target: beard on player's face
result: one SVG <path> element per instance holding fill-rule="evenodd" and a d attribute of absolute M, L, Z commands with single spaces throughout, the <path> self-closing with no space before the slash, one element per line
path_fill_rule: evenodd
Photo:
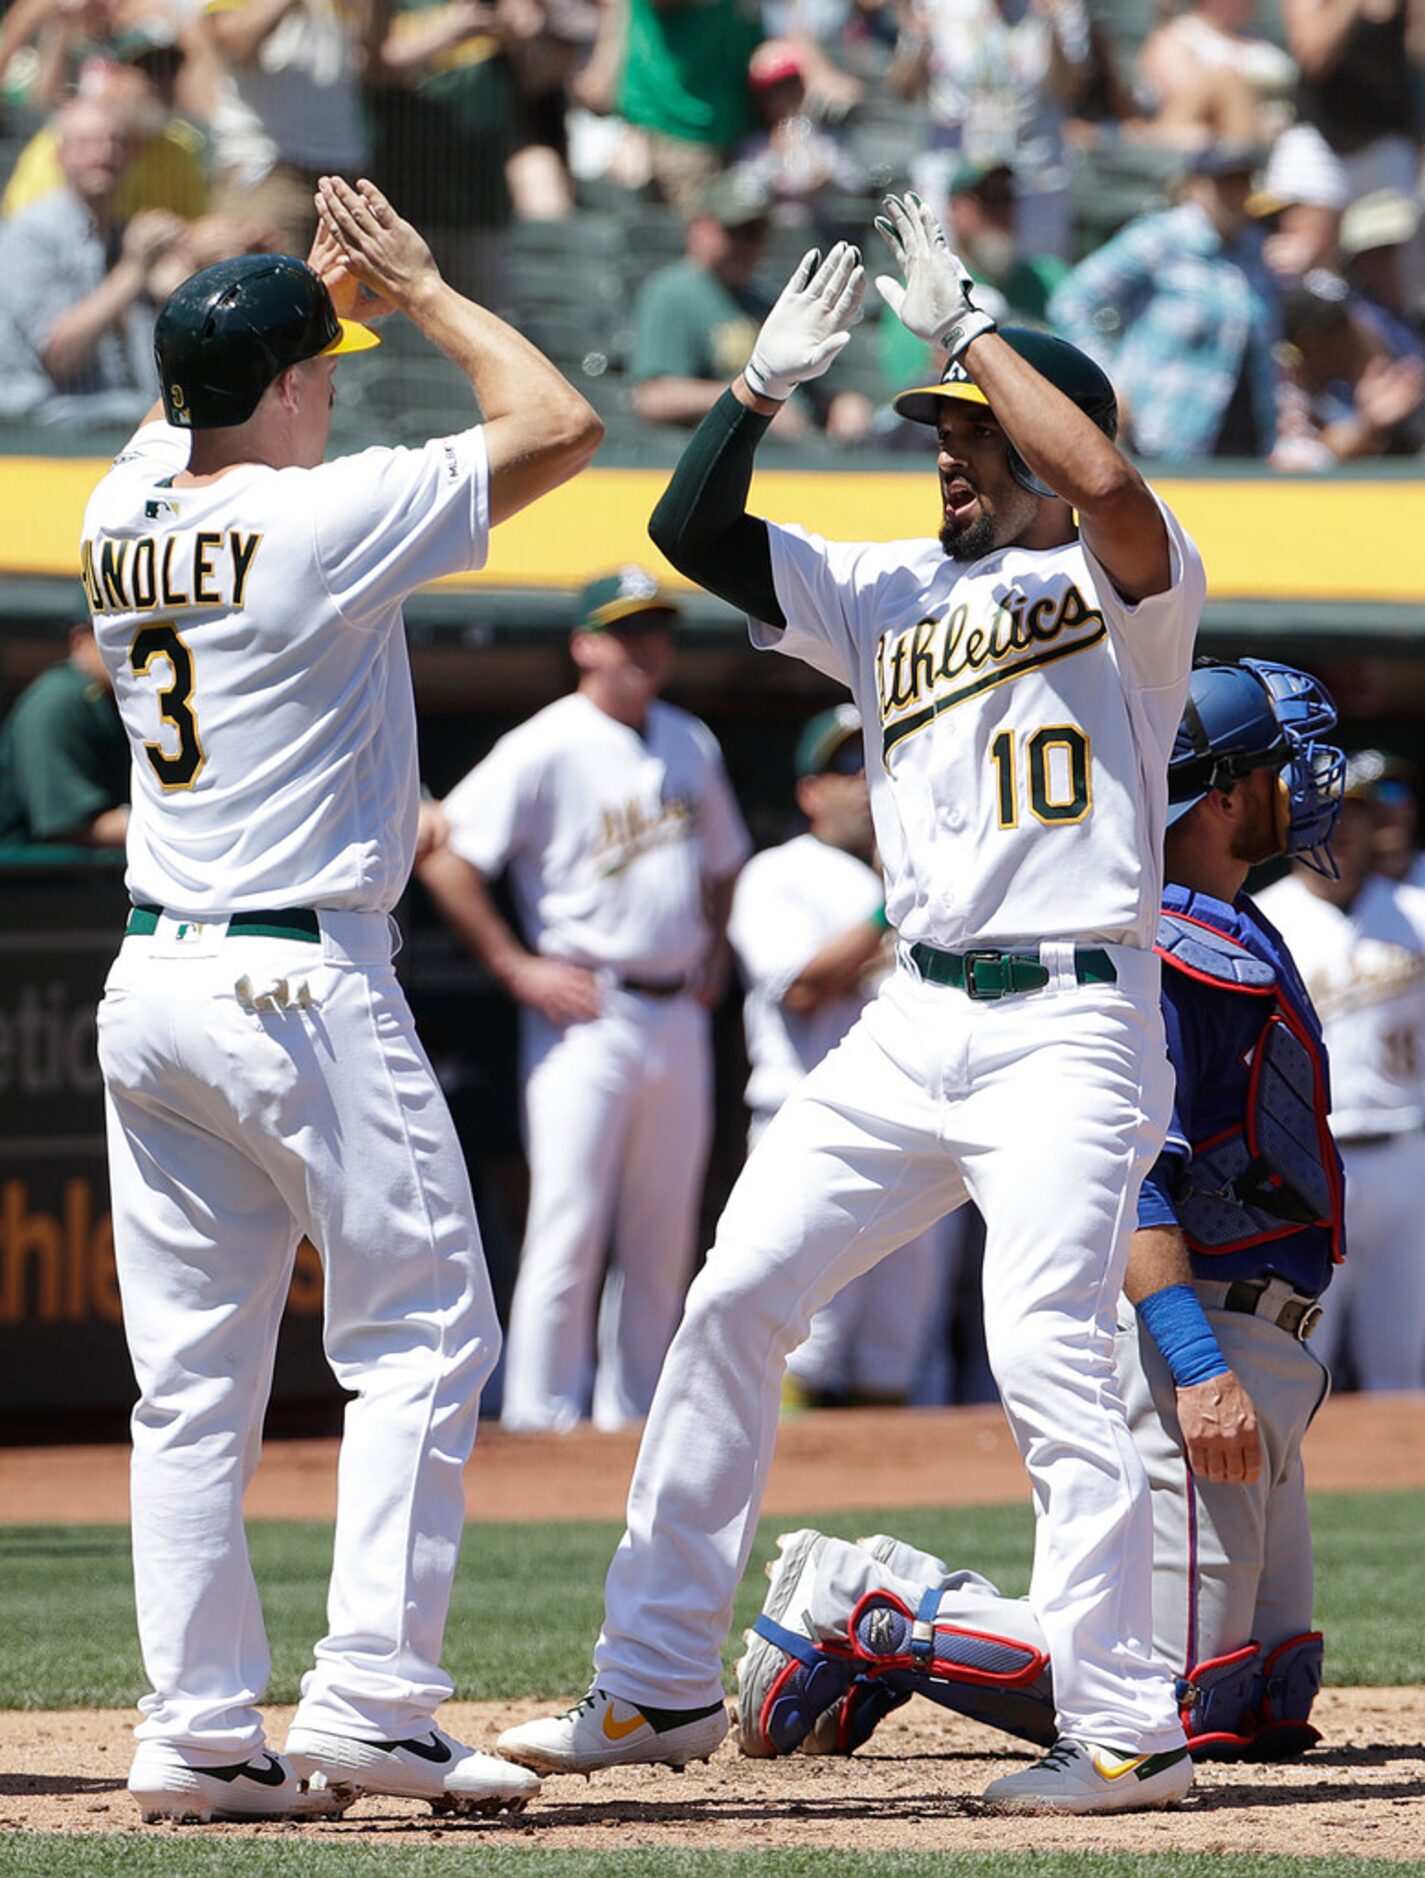
<path fill-rule="evenodd" d="M 1008 442 L 998 424 L 981 408 L 969 403 L 946 411 L 939 426 L 937 460 L 943 517 L 938 539 L 946 556 L 964 561 L 977 560 L 1020 539 L 1034 523 L 1040 501 L 1013 478 L 1009 470 Z"/>
<path fill-rule="evenodd" d="M 1233 829 L 1231 855 L 1234 860 L 1250 866 L 1258 865 L 1283 853 L 1286 835 L 1279 812 L 1280 792 L 1276 770 L 1265 768 L 1251 771 L 1235 783 L 1234 792 L 1239 804 L 1239 817 Z"/>

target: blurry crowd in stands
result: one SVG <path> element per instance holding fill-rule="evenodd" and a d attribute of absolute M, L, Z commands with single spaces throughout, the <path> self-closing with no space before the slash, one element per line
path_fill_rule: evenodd
<path fill-rule="evenodd" d="M 522 324 L 614 418 L 673 429 L 694 424 L 746 358 L 760 318 L 803 247 L 847 235 L 875 250 L 870 218 L 884 189 L 913 187 L 939 212 L 997 316 L 1052 327 L 1099 358 L 1120 390 L 1125 438 L 1145 458 L 1258 457 L 1287 472 L 1418 451 L 1425 442 L 1425 242 L 1420 229 L 1425 90 L 1425 0 L 952 0 L 949 0 L 12 0 L 0 20 L 0 150 L 7 172 L 0 229 L 0 418 L 54 424 L 120 423 L 150 402 L 153 315 L 170 287 L 198 266 L 236 252 L 307 249 L 315 176 L 369 173 L 428 237 L 449 280 Z M 889 316 L 872 315 L 832 376 L 788 404 L 774 435 L 908 447 L 888 399 L 937 365 Z M 440 384 L 408 353 L 370 365 L 438 398 Z"/>

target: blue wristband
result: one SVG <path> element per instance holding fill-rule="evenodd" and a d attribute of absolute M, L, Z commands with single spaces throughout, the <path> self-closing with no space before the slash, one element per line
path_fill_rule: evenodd
<path fill-rule="evenodd" d="M 1146 1326 L 1167 1363 L 1177 1388 L 1187 1388 L 1226 1372 L 1229 1368 L 1195 1291 L 1184 1282 L 1154 1293 L 1136 1304 L 1137 1315 Z"/>

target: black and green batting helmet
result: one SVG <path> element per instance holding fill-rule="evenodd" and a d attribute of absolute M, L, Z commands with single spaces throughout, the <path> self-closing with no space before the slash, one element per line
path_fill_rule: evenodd
<path fill-rule="evenodd" d="M 1109 439 L 1116 437 L 1118 423 L 1117 398 L 1108 376 L 1086 353 L 1054 335 L 1026 327 L 1000 326 L 998 335 L 1021 357 L 1081 409 Z M 938 384 L 905 390 L 892 401 L 897 412 L 912 421 L 933 427 L 938 423 L 942 399 L 960 400 L 989 407 L 990 402 L 958 360 L 949 362 Z M 1041 497 L 1053 497 L 1057 493 L 1032 471 L 1012 444 L 1008 447 L 1009 471 L 1024 488 Z"/>
<path fill-rule="evenodd" d="M 161 310 L 155 327 L 155 355 L 164 408 L 169 422 L 188 429 L 208 429 L 240 424 L 250 418 L 268 385 L 285 369 L 312 357 L 369 349 L 381 341 L 368 327 L 338 318 L 326 286 L 310 267 L 290 255 L 259 254 L 222 261 L 199 271 L 173 291 Z"/>

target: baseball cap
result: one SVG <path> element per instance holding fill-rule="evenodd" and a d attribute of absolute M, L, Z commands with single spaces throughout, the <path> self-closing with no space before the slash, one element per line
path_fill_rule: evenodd
<path fill-rule="evenodd" d="M 757 178 L 743 169 L 733 168 L 714 178 L 699 196 L 695 213 L 712 219 L 728 230 L 743 228 L 767 220 L 772 206 L 771 196 Z"/>
<path fill-rule="evenodd" d="M 1188 164 L 1186 173 L 1191 176 L 1205 176 L 1217 178 L 1239 175 L 1255 175 L 1267 159 L 1267 152 L 1263 146 L 1247 143 L 1222 142 L 1207 145 L 1193 154 Z"/>
<path fill-rule="evenodd" d="M 586 584 L 581 593 L 578 604 L 579 625 L 582 630 L 596 632 L 617 624 L 627 625 L 640 615 L 647 616 L 648 627 L 671 628 L 683 612 L 679 600 L 659 585 L 654 575 L 637 565 L 629 564 L 612 573 L 597 577 Z"/>
<path fill-rule="evenodd" d="M 1343 215 L 1338 244 L 1341 254 L 1348 258 L 1370 250 L 1401 245 L 1412 239 L 1421 222 L 1420 204 L 1400 190 L 1386 188 L 1371 192 L 1352 202 Z"/>
<path fill-rule="evenodd" d="M 765 41 L 755 49 L 749 62 L 748 73 L 749 81 L 754 89 L 762 89 L 802 75 L 801 59 L 794 45 L 789 40 L 773 38 Z"/>
<path fill-rule="evenodd" d="M 951 174 L 947 190 L 947 196 L 976 195 L 1011 200 L 1015 193 L 1015 175 L 1011 166 L 1005 163 L 984 163 L 963 157 Z M 995 187 L 986 189 L 991 183 Z"/>
<path fill-rule="evenodd" d="M 861 714 L 853 704 L 845 703 L 818 714 L 807 722 L 798 738 L 794 759 L 795 774 L 800 778 L 826 773 L 830 769 L 844 767 L 836 762 L 839 753 L 847 749 L 854 740 L 859 747 L 863 728 Z M 864 768 L 864 760 L 855 767 Z"/>

